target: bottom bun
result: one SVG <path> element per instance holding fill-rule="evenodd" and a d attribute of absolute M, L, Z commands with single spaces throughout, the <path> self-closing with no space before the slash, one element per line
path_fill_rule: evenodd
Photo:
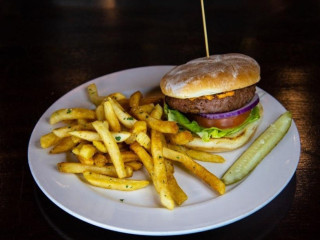
<path fill-rule="evenodd" d="M 260 112 L 260 116 L 259 120 L 253 122 L 247 125 L 245 128 L 238 132 L 230 136 L 221 138 L 211 139 L 207 142 L 204 142 L 201 138 L 197 137 L 187 144 L 185 145 L 189 148 L 208 152 L 224 152 L 231 151 L 235 149 L 239 148 L 245 144 L 252 138 L 262 119 L 263 115 L 263 109 L 261 104 L 258 104 L 258 105 Z"/>

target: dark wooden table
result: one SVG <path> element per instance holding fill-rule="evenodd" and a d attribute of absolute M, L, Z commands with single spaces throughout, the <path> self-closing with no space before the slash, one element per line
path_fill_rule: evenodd
<path fill-rule="evenodd" d="M 11 1 L 1 1 L 0 14 L 0 81 L 1 85 L 0 118 L 0 239 L 144 239 L 148 237 L 128 235 L 102 229 L 76 219 L 59 208 L 46 197 L 37 186 L 30 173 L 27 156 L 28 140 L 37 121 L 45 110 L 60 97 L 82 83 L 111 72 L 135 67 L 157 65 L 176 65 L 205 55 L 200 4 L 198 0 L 187 1 L 107 0 L 21 0 Z M 258 85 L 272 95 L 291 111 L 301 137 L 301 155 L 297 171 L 285 189 L 272 201 L 259 211 L 240 221 L 214 230 L 183 236 L 167 237 L 174 239 L 314 239 L 320 235 L 319 143 L 320 131 L 319 111 L 320 45 L 319 31 L 320 21 L 320 1 L 264 1 L 218 0 L 205 1 L 208 33 L 211 54 L 238 52 L 252 56 L 260 63 L 262 80 Z"/>

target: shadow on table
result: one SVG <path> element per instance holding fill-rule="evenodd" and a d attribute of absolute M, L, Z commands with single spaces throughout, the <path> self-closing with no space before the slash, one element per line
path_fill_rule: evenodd
<path fill-rule="evenodd" d="M 264 207 L 255 213 L 241 220 L 223 227 L 194 234 L 175 236 L 166 236 L 167 239 L 179 239 L 183 240 L 194 239 L 199 239 L 203 240 L 208 239 L 261 239 L 268 235 L 282 218 L 285 217 L 290 208 L 294 198 L 296 185 L 296 176 L 294 175 L 292 179 L 281 193 L 272 201 Z M 107 239 L 105 238 L 121 240 L 159 238 L 161 237 L 140 236 L 121 233 L 107 230 L 91 225 L 72 216 L 62 210 L 53 203 L 43 194 L 39 188 L 35 188 L 35 197 L 41 213 L 46 221 L 55 231 L 58 235 L 57 237 L 65 239 Z"/>

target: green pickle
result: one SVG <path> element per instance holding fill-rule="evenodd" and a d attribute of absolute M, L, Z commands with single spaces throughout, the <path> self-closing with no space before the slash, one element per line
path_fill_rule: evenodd
<path fill-rule="evenodd" d="M 286 134 L 291 125 L 292 119 L 292 114 L 288 111 L 284 113 L 273 123 L 252 143 L 223 175 L 222 180 L 226 185 L 229 185 L 237 182 L 241 180 L 249 174 L 264 158 L 281 140 Z"/>

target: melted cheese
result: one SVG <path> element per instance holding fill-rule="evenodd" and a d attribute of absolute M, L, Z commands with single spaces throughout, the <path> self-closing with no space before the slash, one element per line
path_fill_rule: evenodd
<path fill-rule="evenodd" d="M 228 92 L 223 93 L 214 95 L 208 95 L 202 96 L 195 98 L 189 98 L 189 100 L 194 101 L 196 99 L 204 99 L 211 100 L 215 98 L 216 96 L 219 100 L 220 99 L 227 97 L 232 96 L 234 95 L 234 91 L 230 91 Z"/>

